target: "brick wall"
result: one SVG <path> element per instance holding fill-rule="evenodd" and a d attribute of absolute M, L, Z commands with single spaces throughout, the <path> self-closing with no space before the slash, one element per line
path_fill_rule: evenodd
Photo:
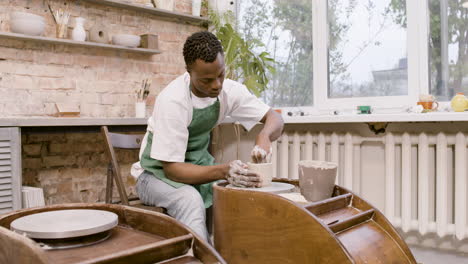
<path fill-rule="evenodd" d="M 104 201 L 107 165 L 110 160 L 105 149 L 105 144 L 100 133 L 89 132 L 85 133 L 67 132 L 56 132 L 50 133 L 35 132 L 22 134 L 22 151 L 23 185 L 43 187 L 46 204 L 52 204 L 72 202 L 93 202 Z M 132 150 L 116 150 L 121 171 L 128 195 L 136 195 L 133 178 L 129 174 L 131 164 L 138 159 L 138 151 Z M 118 194 L 115 186 L 113 197 L 118 198 Z"/>
<path fill-rule="evenodd" d="M 55 103 L 80 104 L 82 117 L 134 117 L 135 90 L 144 78 L 152 78 L 151 96 L 155 96 L 173 79 L 185 71 L 183 59 L 181 54 L 184 41 L 191 33 L 205 29 L 199 26 L 159 18 L 153 15 L 127 10 L 77 1 L 49 0 L 54 8 L 65 3 L 70 4 L 72 17 L 80 16 L 86 19 L 85 28 L 89 29 L 98 21 L 107 26 L 110 35 L 118 33 L 139 34 L 151 33 L 159 35 L 159 46 L 162 54 L 152 56 L 94 48 L 85 48 L 43 43 L 0 39 L 0 117 L 33 116 L 48 116 L 56 113 Z M 104 143 L 99 133 L 50 132 L 46 133 L 23 133 L 22 142 L 23 184 L 43 187 L 47 204 L 70 202 L 95 202 L 104 200 L 104 189 L 108 158 L 104 149 Z M 9 13 L 13 11 L 25 11 L 41 15 L 46 18 L 47 24 L 44 36 L 55 37 L 55 26 L 44 0 L 8 0 L 0 2 L 0 31 L 9 32 Z M 122 174 L 128 175 L 131 163 L 137 159 L 137 151 L 118 151 Z M 191 13 L 191 0 L 175 0 L 175 11 L 185 13 Z M 128 193 L 134 193 L 133 187 L 128 187 Z M 143 3 L 147 0 L 130 0 Z M 148 106 L 148 111 L 152 111 L 152 106 Z"/>
<path fill-rule="evenodd" d="M 48 116 L 56 113 L 55 103 L 71 103 L 80 105 L 82 117 L 134 117 L 135 90 L 139 88 L 142 80 L 149 77 L 154 78 L 150 94 L 154 96 L 174 78 L 185 71 L 181 53 L 184 40 L 192 33 L 204 29 L 201 27 L 168 21 L 149 14 L 78 1 L 50 0 L 51 5 L 56 8 L 68 2 L 73 17 L 80 16 L 86 19 L 85 28 L 89 29 L 98 21 L 106 26 L 110 35 L 119 33 L 138 34 L 150 33 L 159 35 L 161 54 L 153 56 L 94 48 L 87 48 L 14 40 L 0 39 L 0 112 L 0 117 L 25 116 Z M 9 0 L 0 2 L 0 31 L 9 32 L 9 13 L 13 11 L 25 11 L 41 15 L 46 18 L 47 24 L 44 36 L 55 37 L 55 25 L 45 0 Z M 175 0 L 176 12 L 191 13 L 191 0 Z M 135 2 L 146 0 L 131 0 Z M 70 25 L 74 22 L 72 17 Z"/>

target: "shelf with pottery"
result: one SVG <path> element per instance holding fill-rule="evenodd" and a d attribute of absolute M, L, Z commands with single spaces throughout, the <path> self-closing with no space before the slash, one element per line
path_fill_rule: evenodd
<path fill-rule="evenodd" d="M 209 19 L 205 17 L 195 16 L 178 12 L 170 11 L 158 8 L 150 7 L 142 5 L 123 2 L 122 0 L 82 0 L 82 1 L 96 4 L 110 6 L 130 10 L 147 13 L 161 17 L 169 18 L 173 18 L 178 20 L 184 22 L 199 24 L 206 27 L 209 23 Z"/>
<path fill-rule="evenodd" d="M 66 39 L 53 38 L 49 37 L 35 36 L 26 35 L 22 34 L 6 32 L 0 32 L 0 39 L 9 39 L 29 41 L 41 42 L 53 44 L 61 44 L 75 46 L 89 47 L 110 49 L 124 51 L 128 52 L 148 54 L 152 55 L 153 54 L 158 54 L 162 52 L 154 49 L 136 48 L 132 48 L 118 45 L 98 43 L 94 42 L 82 41 L 77 41 Z"/>

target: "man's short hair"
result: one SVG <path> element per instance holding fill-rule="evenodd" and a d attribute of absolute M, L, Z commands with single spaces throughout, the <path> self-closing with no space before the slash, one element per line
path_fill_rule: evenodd
<path fill-rule="evenodd" d="M 187 39 L 184 45 L 183 52 L 184 59 L 187 67 L 190 67 L 198 58 L 204 61 L 210 63 L 215 61 L 217 57 L 218 53 L 224 54 L 223 49 L 220 42 L 215 35 L 207 31 L 202 31 L 193 34 L 189 37 Z"/>

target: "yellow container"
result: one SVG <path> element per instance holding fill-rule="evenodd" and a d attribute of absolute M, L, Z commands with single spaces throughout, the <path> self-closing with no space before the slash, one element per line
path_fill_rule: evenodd
<path fill-rule="evenodd" d="M 463 93 L 458 93 L 452 98 L 451 103 L 451 105 L 452 109 L 456 112 L 461 112 L 466 111 L 464 110 L 468 108 L 468 103 L 467 99 L 464 95 Z"/>

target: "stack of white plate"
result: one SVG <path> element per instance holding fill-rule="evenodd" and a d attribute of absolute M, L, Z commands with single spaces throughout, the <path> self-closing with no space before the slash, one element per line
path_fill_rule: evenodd
<path fill-rule="evenodd" d="M 29 13 L 23 12 L 12 12 L 10 15 L 10 30 L 15 33 L 19 33 L 27 35 L 38 36 L 42 35 L 45 29 L 46 24 L 45 19 L 41 16 Z"/>
<path fill-rule="evenodd" d="M 44 198 L 43 189 L 41 188 L 27 186 L 23 186 L 22 189 L 22 207 L 25 208 L 37 207 L 41 206 L 45 206 L 45 202 Z"/>

